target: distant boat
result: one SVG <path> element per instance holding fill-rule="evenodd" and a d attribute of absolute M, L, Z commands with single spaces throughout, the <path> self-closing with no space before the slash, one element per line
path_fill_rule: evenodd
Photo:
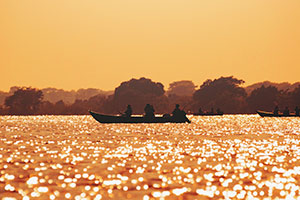
<path fill-rule="evenodd" d="M 295 113 L 292 113 L 288 115 L 284 115 L 283 113 L 275 114 L 272 112 L 261 111 L 257 110 L 257 113 L 262 117 L 300 117 L 300 115 L 296 115 Z"/>
<path fill-rule="evenodd" d="M 222 113 L 193 113 L 194 116 L 221 116 L 224 114 Z"/>
<path fill-rule="evenodd" d="M 92 115 L 94 119 L 101 123 L 187 123 L 185 122 L 190 123 L 192 122 L 186 117 L 183 119 L 176 119 L 170 116 L 168 117 L 156 117 L 149 119 L 149 118 L 134 116 L 136 117 L 113 116 L 115 115 L 105 115 L 91 111 L 89 111 L 91 115 Z"/>

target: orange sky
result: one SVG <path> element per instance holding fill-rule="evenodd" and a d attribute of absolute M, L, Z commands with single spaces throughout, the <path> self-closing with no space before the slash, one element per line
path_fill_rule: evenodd
<path fill-rule="evenodd" d="M 221 76 L 233 75 L 246 81 L 247 85 L 256 82 L 267 80 L 278 82 L 286 81 L 293 82 L 300 81 L 300 0 L 153 0 L 149 1 L 133 0 L 0 0 L 0 70 L 1 74 L 0 89 L 6 91 L 12 86 L 31 86 L 39 88 L 50 87 L 69 89 L 75 89 L 93 87 L 108 90 L 114 89 L 123 81 L 144 76 L 163 83 L 167 89 L 169 82 L 179 80 L 191 80 L 198 85 L 208 78 L 217 78 Z"/>

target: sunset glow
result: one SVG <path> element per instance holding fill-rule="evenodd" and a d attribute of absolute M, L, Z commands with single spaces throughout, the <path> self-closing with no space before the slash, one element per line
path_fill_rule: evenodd
<path fill-rule="evenodd" d="M 73 89 L 93 87 L 112 91 L 120 82 L 128 80 L 134 77 L 147 77 L 161 82 L 166 86 L 174 80 L 193 80 L 198 86 L 208 78 L 233 75 L 246 81 L 246 85 L 260 81 L 268 80 L 276 82 L 286 81 L 291 82 L 299 81 L 300 67 L 300 0 L 294 0 L 253 0 L 245 1 L 223 0 L 204 1 L 194 0 L 155 0 L 149 1 L 131 0 L 127 1 L 117 0 L 113 1 L 91 0 L 87 1 L 71 0 L 29 0 L 25 1 L 3 0 L 0 4 L 0 59 L 1 83 L 0 90 L 8 91 L 11 86 L 18 85 L 23 85 L 41 88 L 46 87 L 55 87 L 67 89 Z"/>

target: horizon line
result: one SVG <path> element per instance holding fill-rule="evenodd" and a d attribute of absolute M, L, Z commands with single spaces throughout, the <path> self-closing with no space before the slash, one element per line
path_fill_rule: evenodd
<path fill-rule="evenodd" d="M 53 86 L 39 87 L 32 86 L 28 86 L 22 85 L 24 86 L 12 85 L 14 86 L 10 86 L 7 90 L 4 90 L 0 89 L 0 92 L 4 92 L 8 93 L 12 87 L 29 87 L 38 89 L 42 90 L 43 89 L 51 88 L 59 90 L 70 91 L 77 91 L 81 89 L 97 89 L 106 92 L 114 91 L 116 87 L 120 86 L 119 85 L 112 89 L 103 89 L 95 87 L 85 87 L 74 89 L 75 88 L 70 89 L 66 88 L 61 88 Z M 268 82 L 276 84 L 280 84 L 287 83 L 293 85 L 297 83 L 300 83 L 300 81 L 292 82 L 286 81 L 278 82 L 274 82 L 269 80 L 266 80 L 262 81 L 254 82 L 250 84 L 246 84 L 246 81 L 242 84 L 244 88 L 255 84 L 261 83 Z M 183 80 L 181 80 L 173 81 L 167 84 L 169 87 L 170 83 L 171 83 L 179 81 L 191 81 L 195 84 L 197 88 L 201 86 L 196 84 L 195 83 L 193 80 L 189 80 L 185 79 Z M 166 87 L 161 81 L 156 81 L 161 83 Z M 139 79 L 137 78 L 132 78 L 129 80 L 134 79 Z M 123 81 L 119 83 L 122 84 L 120 83 L 125 82 L 127 81 Z M 228 77 L 226 76 L 219 76 L 222 77 Z M 218 78 L 213 78 L 215 79 L 210 79 L 213 80 Z M 150 77 L 149 79 L 153 81 Z M 202 84 L 204 82 L 203 80 Z M 142 78 L 141 76 L 140 78 Z M 208 80 L 207 78 L 206 80 Z M 155 80 L 154 82 L 156 82 Z"/>

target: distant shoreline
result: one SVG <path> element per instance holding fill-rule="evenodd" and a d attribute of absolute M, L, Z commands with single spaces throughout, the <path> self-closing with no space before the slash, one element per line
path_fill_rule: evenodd
<path fill-rule="evenodd" d="M 192 81 L 187 80 L 177 81 L 170 83 L 169 88 L 165 90 L 164 85 L 159 82 L 154 82 L 150 79 L 144 77 L 123 82 L 113 91 L 104 91 L 96 88 L 80 89 L 76 91 L 66 91 L 61 89 L 49 88 L 40 89 L 28 87 L 12 87 L 9 93 L 0 92 L 0 115 L 18 115 L 22 116 L 33 115 L 89 115 L 88 110 L 92 110 L 104 114 L 116 114 L 123 113 L 127 105 L 131 105 L 133 109 L 133 114 L 143 114 L 145 105 L 150 104 L 154 105 L 155 112 L 160 114 L 171 113 L 174 108 L 175 104 L 179 104 L 186 113 L 200 113 L 203 111 L 214 113 L 219 108 L 224 114 L 255 114 L 257 110 L 272 111 L 276 105 L 281 109 L 288 107 L 292 112 L 296 106 L 300 107 L 300 82 L 292 84 L 286 82 L 282 83 L 274 83 L 267 81 L 253 84 L 246 87 L 241 87 L 245 82 L 232 76 L 224 77 L 223 76 L 217 79 L 207 79 L 200 87 L 195 85 Z"/>

